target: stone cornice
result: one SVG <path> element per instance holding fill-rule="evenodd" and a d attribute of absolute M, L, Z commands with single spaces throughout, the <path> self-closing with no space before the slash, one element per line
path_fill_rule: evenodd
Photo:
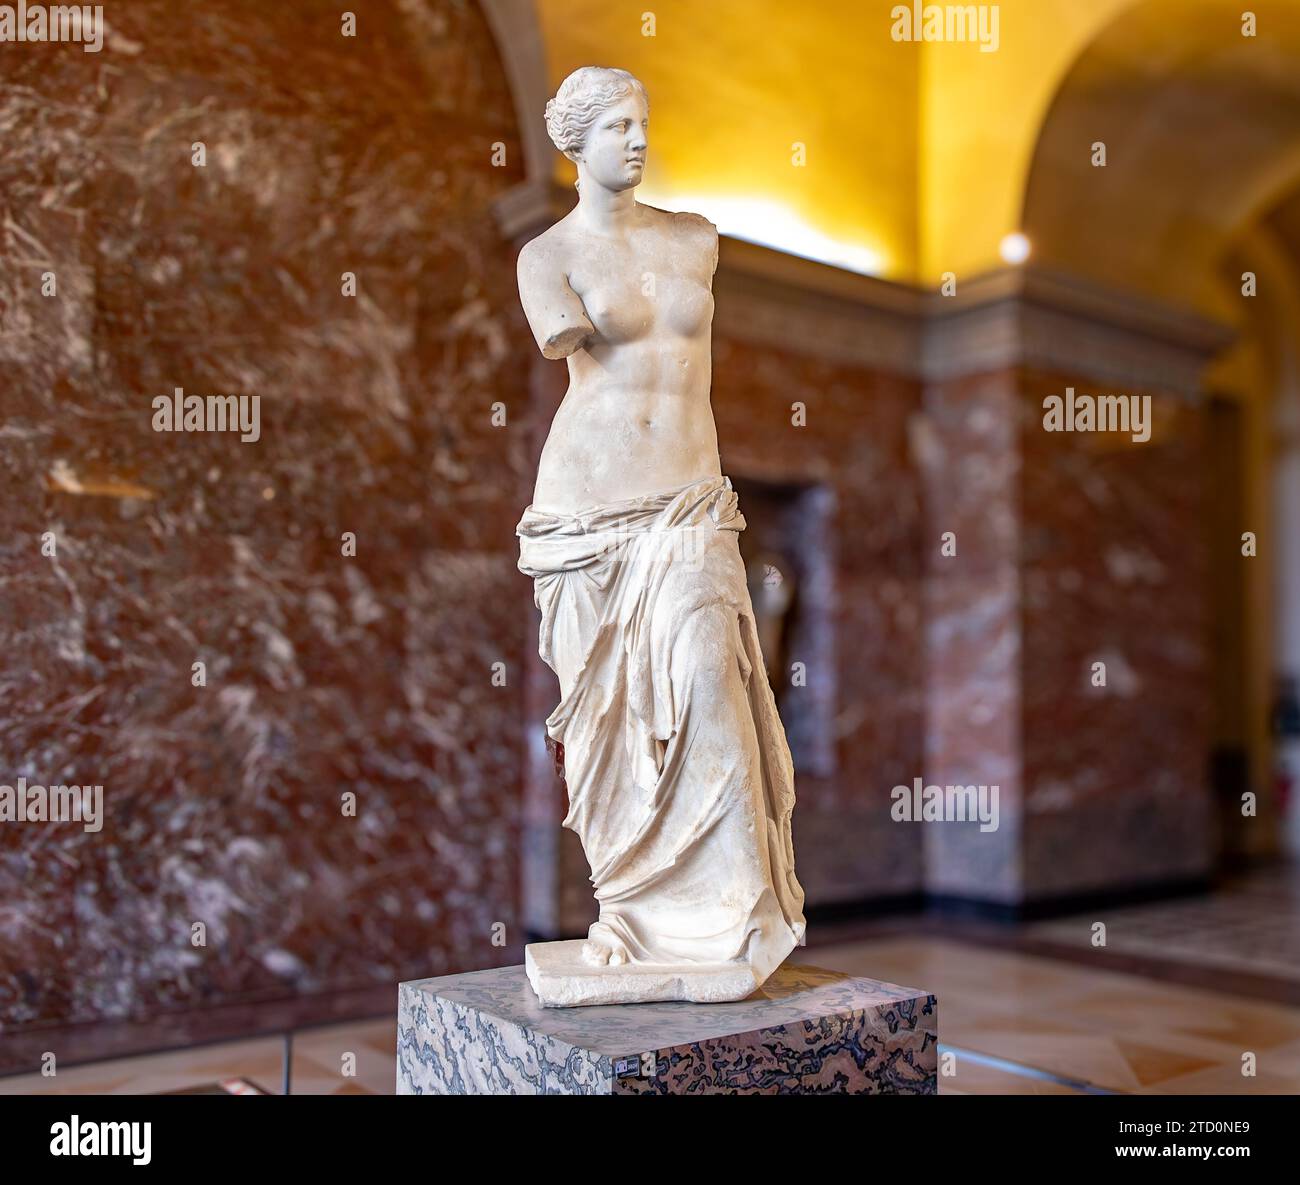
<path fill-rule="evenodd" d="M 715 286 L 717 301 L 716 330 L 728 336 L 929 381 L 1020 365 L 1079 373 L 1085 380 L 1190 394 L 1198 390 L 1203 367 L 1233 339 L 1231 330 L 1198 315 L 1062 274 L 1032 267 L 1004 269 L 959 282 L 952 296 L 856 274 L 752 244 L 725 239 Z"/>
<path fill-rule="evenodd" d="M 514 187 L 499 197 L 493 205 L 493 212 L 499 229 L 508 240 L 521 244 L 541 233 L 567 211 L 559 207 L 554 186 L 548 181 L 539 181 L 530 179 Z"/>
<path fill-rule="evenodd" d="M 836 362 L 907 374 L 914 374 L 920 353 L 924 314 L 923 296 L 916 290 L 724 236 L 720 245 L 719 266 L 715 281 L 715 333 L 761 345 L 772 345 Z"/>
<path fill-rule="evenodd" d="M 1131 293 L 1115 290 L 1065 274 L 1030 267 L 1003 270 L 978 277 L 959 287 L 955 296 L 928 295 L 919 374 L 931 381 L 980 370 L 1016 365 L 1079 373 L 1091 382 L 1111 382 L 1122 388 L 1150 388 L 1191 395 L 1199 389 L 1202 369 L 1232 341 L 1232 331 L 1189 310 L 1176 309 Z"/>

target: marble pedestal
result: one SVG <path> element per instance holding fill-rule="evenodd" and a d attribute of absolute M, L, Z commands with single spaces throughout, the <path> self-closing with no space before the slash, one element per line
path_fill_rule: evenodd
<path fill-rule="evenodd" d="M 738 1002 L 711 1004 L 673 1002 L 563 1008 L 542 1007 L 520 966 L 401 983 L 399 991 L 397 1093 L 402 1094 L 621 1094 L 937 1093 L 937 997 L 921 990 L 815 968 L 786 965 L 778 969 L 757 992 Z"/>

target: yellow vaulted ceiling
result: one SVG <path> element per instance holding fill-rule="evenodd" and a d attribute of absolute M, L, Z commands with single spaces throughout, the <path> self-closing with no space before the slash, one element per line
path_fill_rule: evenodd
<path fill-rule="evenodd" d="M 1000 239 L 1018 227 L 1022 189 L 1041 119 L 1057 84 L 1080 48 L 1114 13 L 1134 0 L 1012 0 L 999 5 L 997 52 L 983 52 L 974 44 L 894 41 L 895 3 L 874 0 L 538 0 L 552 87 L 580 64 L 616 65 L 631 70 L 647 85 L 652 103 L 650 161 L 641 195 L 649 203 L 699 209 L 730 233 L 888 278 L 928 283 L 946 270 L 968 273 L 997 265 Z M 806 165 L 794 164 L 795 144 L 806 145 Z M 557 174 L 571 181 L 573 171 L 561 160 Z"/>
<path fill-rule="evenodd" d="M 800 253 L 834 258 L 843 265 L 891 277 L 910 276 L 916 268 L 917 216 L 916 99 L 920 64 L 916 46 L 889 40 L 889 4 L 874 0 L 836 0 L 796 3 L 785 0 L 538 0 L 553 88 L 578 65 L 609 65 L 629 69 L 645 83 L 651 100 L 650 153 L 640 197 L 649 203 L 696 209 L 715 220 L 721 229 Z M 806 145 L 806 165 L 793 164 L 793 144 Z M 654 36 L 643 35 L 646 13 L 653 13 Z"/>

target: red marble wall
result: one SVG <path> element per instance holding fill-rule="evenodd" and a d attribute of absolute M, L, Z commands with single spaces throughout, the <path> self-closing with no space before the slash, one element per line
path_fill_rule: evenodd
<path fill-rule="evenodd" d="M 1115 383 L 1090 383 L 1085 376 L 1028 370 L 1020 376 L 1022 543 L 1024 878 L 1026 894 L 1037 897 L 1194 879 L 1209 872 L 1211 857 L 1209 770 L 1210 706 L 1209 566 L 1203 526 L 1207 493 L 1206 408 L 1201 400 L 1147 389 L 1154 419 L 1150 439 L 1140 443 L 1121 433 L 1048 432 L 1043 429 L 1043 399 L 1073 386 L 1081 393 L 1115 392 Z M 1092 663 L 1105 662 L 1106 687 L 1093 687 Z"/>
<path fill-rule="evenodd" d="M 1023 891 L 1023 799 L 1022 726 L 1024 639 L 1021 619 L 1022 499 L 1018 376 L 1012 368 L 930 383 L 925 393 L 925 593 L 927 703 L 925 785 L 998 786 L 999 826 L 990 832 L 962 822 L 925 824 L 925 884 L 930 893 L 1005 902 L 1018 901 Z M 954 536 L 951 548 L 943 547 L 947 535 Z"/>
<path fill-rule="evenodd" d="M 927 779 L 936 784 L 1000 786 L 1000 827 L 982 834 L 974 825 L 946 824 L 926 828 L 926 885 L 931 892 L 1018 906 L 1074 896 L 1195 880 L 1210 870 L 1208 576 L 1202 521 L 1205 492 L 1204 407 L 1192 398 L 1152 393 L 1154 432 L 1146 443 L 1115 433 L 1045 432 L 1043 399 L 1066 392 L 1116 392 L 1114 383 L 1091 384 L 1082 376 L 1016 368 L 932 384 L 925 396 L 934 449 L 927 461 L 928 584 L 926 605 L 929 679 Z M 956 532 L 957 556 L 941 556 L 937 541 L 942 531 Z M 1105 663 L 1106 687 L 1093 686 L 1093 662 Z"/>
<path fill-rule="evenodd" d="M 467 0 L 375 1 L 359 7 L 358 36 L 343 38 L 337 4 L 225 0 L 198 6 L 138 0 L 109 8 L 110 44 L 97 56 L 70 45 L 5 46 L 0 84 L 0 335 L 3 711 L 0 715 L 0 781 L 102 783 L 106 820 L 98 834 L 72 823 L 0 825 L 0 1019 L 6 1026 L 118 1016 L 378 983 L 519 958 L 491 943 L 494 921 L 516 942 L 523 655 L 532 642 L 521 614 L 513 526 L 527 498 L 527 339 L 515 296 L 512 248 L 495 231 L 488 204 L 522 176 L 516 119 L 497 52 L 478 7 Z M 153 431 L 151 400 L 179 386 L 191 393 L 261 396 L 261 440 Z M 357 274 L 357 296 L 340 295 L 342 272 Z M 342 792 L 356 792 L 357 817 L 341 814 Z M 510 426 L 492 427 L 493 402 L 505 404 Z M 193 923 L 206 924 L 207 946 L 190 945 Z M 56 274 L 57 296 L 41 295 L 42 273 Z M 206 662 L 207 686 L 191 685 L 194 662 Z M 193 142 L 206 144 L 206 168 L 191 164 Z M 344 557 L 340 538 L 356 533 L 356 557 Z M 42 556 L 42 533 L 57 539 L 57 555 Z M 492 166 L 493 144 L 505 144 L 506 166 Z M 492 685 L 495 662 L 505 663 L 506 687 Z"/>

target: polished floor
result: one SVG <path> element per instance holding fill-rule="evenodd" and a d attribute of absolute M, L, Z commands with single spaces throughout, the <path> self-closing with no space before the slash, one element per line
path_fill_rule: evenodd
<path fill-rule="evenodd" d="M 1300 1009 L 1227 991 L 1208 990 L 947 937 L 893 935 L 800 951 L 801 961 L 927 989 L 939 996 L 941 1049 L 952 1072 L 939 1080 L 942 1094 L 1251 1093 L 1300 1093 Z M 282 1088 L 282 1041 L 264 1038 L 66 1068 L 52 1078 L 24 1075 L 0 1079 L 0 1092 L 133 1093 L 177 1090 L 230 1077 L 246 1078 L 275 1094 Z M 387 1018 L 298 1032 L 293 1041 L 291 1087 L 292 1093 L 378 1094 L 394 1092 L 395 1021 Z M 1256 1075 L 1242 1075 L 1243 1053 L 1255 1053 Z"/>
<path fill-rule="evenodd" d="M 1278 998 L 1300 1004 L 1300 866 L 1278 864 L 1226 879 L 1214 893 L 1112 909 L 1025 926 L 1023 936 L 1042 947 L 1099 954 L 1111 961 L 1140 959 L 1149 972 L 1159 964 L 1204 969 L 1210 977 L 1230 976 L 1234 982 L 1272 980 Z M 1094 947 L 1093 927 L 1098 921 L 1105 924 L 1105 948 Z"/>

